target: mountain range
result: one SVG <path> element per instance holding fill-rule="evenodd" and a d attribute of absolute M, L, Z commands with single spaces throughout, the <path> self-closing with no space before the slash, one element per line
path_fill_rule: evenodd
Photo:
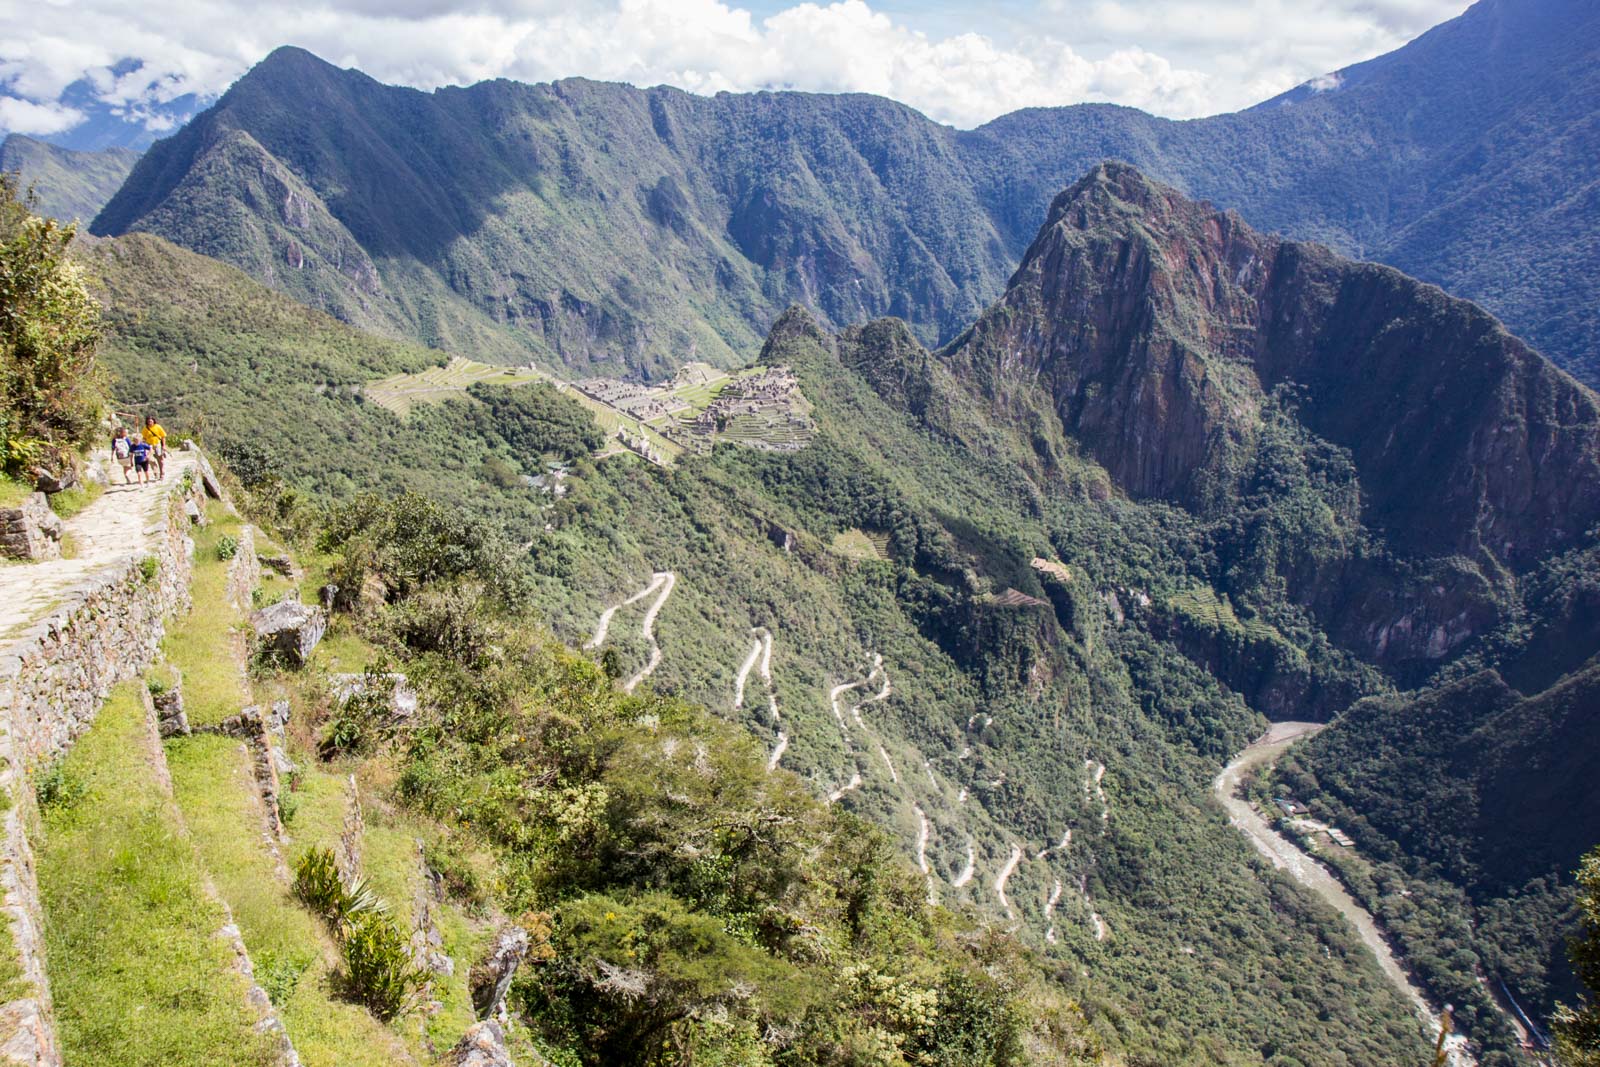
<path fill-rule="evenodd" d="M 179 132 L 145 152 L 99 213 L 79 261 L 102 303 L 119 400 L 197 434 L 233 468 L 261 520 L 304 539 L 320 500 L 419 493 L 502 528 L 520 551 L 529 602 L 571 646 L 592 645 L 605 666 L 736 721 L 815 794 L 890 829 L 937 902 L 976 909 L 1037 950 L 1133 1064 L 1422 1063 L 1429 1050 L 1405 1002 L 1334 914 L 1257 858 L 1207 795 L 1221 765 L 1274 720 L 1330 723 L 1252 788 L 1260 802 L 1289 794 L 1349 832 L 1358 848 L 1325 857 L 1389 935 L 1435 1002 L 1452 1002 L 1485 1067 L 1526 1063 L 1500 990 L 1541 1020 L 1575 990 L 1562 958 L 1578 852 L 1600 838 L 1600 780 L 1593 773 L 1600 609 L 1600 398 L 1576 376 L 1596 377 L 1595 8 L 1575 2 L 1483 0 L 1406 48 L 1239 114 L 1177 124 L 1111 106 L 1029 110 L 959 132 L 877 97 L 769 93 L 707 97 L 574 80 L 419 92 L 387 86 L 294 49 L 278 50 Z M 660 379 L 691 360 L 792 372 L 816 426 L 803 449 L 714 446 L 663 467 L 592 448 L 593 428 L 529 447 L 529 423 L 570 429 L 579 407 L 555 385 L 444 387 L 400 413 L 375 402 L 373 384 L 462 356 Z M 65 175 L 87 161 L 20 144 Z M 559 464 L 562 495 L 529 490 Z"/>
<path fill-rule="evenodd" d="M 21 173 L 37 198 L 36 208 L 40 213 L 66 221 L 90 222 L 123 182 L 140 154 L 132 149 L 114 147 L 93 151 L 74 150 L 20 134 L 11 134 L 0 145 L 0 171 Z"/>
<path fill-rule="evenodd" d="M 1394 271 L 1272 236 L 1121 164 L 1103 164 L 1058 194 L 1000 299 L 942 349 L 930 352 L 903 321 L 885 318 L 835 332 L 804 308 L 784 312 L 763 344 L 762 362 L 792 368 L 815 409 L 819 439 L 790 455 L 721 448 L 658 477 L 638 462 L 578 460 L 554 511 L 498 470 L 536 470 L 476 395 L 420 405 L 403 419 L 361 398 L 359 382 L 426 363 L 426 350 L 373 339 L 271 293 L 235 270 L 142 233 L 95 242 L 83 259 L 112 312 L 110 358 L 128 403 L 169 412 L 247 470 L 334 496 L 416 489 L 526 535 L 539 608 L 573 645 L 653 572 L 677 576 L 654 633 L 663 655 L 652 685 L 718 709 L 763 738 L 774 728 L 761 703 L 730 704 L 728 684 L 754 629 L 774 634 L 772 697 L 782 709 L 782 764 L 859 813 L 917 839 L 940 898 L 1012 915 L 1024 936 L 1087 959 L 1115 1002 L 1174 1020 L 1167 1038 L 1130 1020 L 1131 1048 L 1165 1048 L 1171 1062 L 1253 1062 L 1247 1047 L 1354 1064 L 1394 1062 L 1415 1039 L 1390 1026 L 1394 998 L 1348 945 L 1317 961 L 1331 929 L 1310 902 L 1276 880 L 1256 881 L 1236 834 L 1195 800 L 1222 760 L 1272 718 L 1340 718 L 1284 773 L 1297 794 L 1335 811 L 1419 904 L 1390 927 L 1484 1050 L 1512 1050 L 1516 1037 L 1461 956 L 1435 956 L 1444 939 L 1466 945 L 1539 1014 L 1571 989 L 1559 956 L 1567 875 L 1600 810 L 1578 736 L 1593 654 L 1594 602 L 1574 576 L 1594 566 L 1600 497 L 1600 404 L 1592 392 L 1535 354 L 1480 309 Z M 1447 757 L 1467 821 L 1449 837 L 1463 862 L 1440 868 L 1416 835 L 1434 783 L 1415 769 Z M 869 718 L 828 702 L 876 669 L 893 685 Z M 1492 811 L 1516 795 L 1519 835 L 1559 821 L 1539 850 L 1505 851 L 1507 824 Z M 1302 1031 L 1332 988 L 1348 989 L 1345 1022 Z M 1259 966 L 1293 989 L 1269 1006 L 1244 991 Z M 1073 930 L 1048 906 L 1055 885 L 1078 883 Z M 397 464 L 385 458 L 405 438 L 451 441 Z M 884 545 L 862 561 L 836 547 L 865 530 Z M 251 457 L 286 424 L 309 429 L 275 445 L 265 469 Z M 841 738 L 835 715 L 860 715 L 864 739 Z M 647 650 L 627 634 L 614 644 L 624 665 Z M 1225 1001 L 1203 992 L 1220 973 L 1232 994 Z M 1455 693 L 1475 693 L 1470 725 Z M 1448 725 L 1404 728 L 1444 713 Z M 1172 945 L 1206 946 L 1174 960 Z M 1156 979 L 1138 961 L 1163 959 Z"/>
<path fill-rule="evenodd" d="M 1593 54 L 1600 14 L 1580 0 L 1481 0 L 1464 14 L 1383 57 L 1243 112 L 1181 123 L 1102 105 L 1025 110 L 968 131 L 951 130 L 881 97 L 765 93 L 700 97 L 664 87 L 646 90 L 574 79 L 536 86 L 500 81 L 427 93 L 384 85 L 291 48 L 273 53 L 191 123 L 150 150 L 93 225 L 99 235 L 144 230 L 237 265 L 269 284 L 364 328 L 499 357 L 660 375 L 692 357 L 728 365 L 742 361 L 785 305 L 799 301 L 838 326 L 889 313 L 906 319 L 926 344 L 948 341 L 997 296 L 1054 194 L 1104 158 L 1124 159 L 1184 192 L 1240 211 L 1257 225 L 1392 265 L 1482 304 L 1554 361 L 1593 383 L 1597 374 L 1596 107 L 1600 78 Z"/>

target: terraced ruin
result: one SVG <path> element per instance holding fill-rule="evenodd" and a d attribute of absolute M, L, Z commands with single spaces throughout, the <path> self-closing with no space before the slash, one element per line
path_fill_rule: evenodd
<path fill-rule="evenodd" d="M 719 439 L 765 451 L 788 452 L 803 448 L 816 433 L 810 404 L 800 391 L 796 377 L 788 367 L 749 367 L 729 373 L 702 363 L 687 363 L 668 381 L 655 385 L 610 378 L 563 381 L 531 365 L 501 368 L 456 356 L 443 366 L 416 373 L 395 375 L 366 385 L 365 393 L 371 400 L 403 417 L 417 404 L 442 401 L 478 383 L 513 386 L 546 381 L 590 410 L 610 441 L 596 456 L 630 452 L 664 467 L 686 453 L 708 453 Z"/>

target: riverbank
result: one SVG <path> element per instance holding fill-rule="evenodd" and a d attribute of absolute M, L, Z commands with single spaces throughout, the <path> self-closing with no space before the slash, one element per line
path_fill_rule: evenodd
<path fill-rule="evenodd" d="M 1438 1034 L 1440 1018 L 1371 916 L 1324 866 L 1288 838 L 1278 833 L 1261 813 L 1238 795 L 1241 783 L 1250 771 L 1271 764 L 1293 744 L 1317 733 L 1327 724 L 1294 722 L 1277 723 L 1226 766 L 1213 783 L 1213 791 L 1233 822 L 1269 862 L 1323 899 L 1348 920 L 1374 956 L 1382 973 L 1412 1004 L 1432 1036 Z M 1464 1037 L 1451 1038 L 1450 1067 L 1476 1067 L 1476 1061 L 1466 1047 Z"/>

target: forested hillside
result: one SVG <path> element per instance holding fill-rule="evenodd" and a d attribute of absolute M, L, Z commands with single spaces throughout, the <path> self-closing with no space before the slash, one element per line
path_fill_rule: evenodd
<path fill-rule="evenodd" d="M 271 286 L 369 329 L 518 362 L 532 356 L 585 373 L 590 366 L 655 374 L 695 358 L 732 366 L 747 360 L 779 311 L 799 301 L 840 326 L 887 314 L 906 318 L 924 344 L 947 341 L 996 297 L 1055 193 L 1105 157 L 1128 160 L 1187 192 L 1242 211 L 1257 224 L 1392 264 L 1481 303 L 1560 364 L 1595 382 L 1596 250 L 1596 9 L 1581 0 L 1485 1 L 1394 53 L 1339 73 L 1334 91 L 1298 91 L 1245 112 L 1179 123 L 1108 105 L 1029 110 L 957 132 L 882 98 L 774 93 L 699 97 L 668 88 L 642 90 L 575 79 L 539 86 L 499 81 L 429 93 L 386 86 L 289 48 L 272 54 L 180 133 L 153 148 L 94 225 L 100 235 L 143 229 L 235 264 Z"/>
<path fill-rule="evenodd" d="M 400 417 L 364 400 L 357 383 L 441 361 L 444 354 L 365 336 L 215 263 L 139 233 L 100 244 L 85 259 L 111 301 L 111 357 L 130 394 L 216 445 L 287 529 L 316 525 L 298 485 L 339 496 L 414 488 L 501 523 L 526 552 L 529 598 L 570 646 L 584 645 L 616 680 L 701 702 L 752 732 L 769 765 L 797 772 L 814 794 L 889 828 L 935 900 L 985 911 L 1064 966 L 1087 967 L 1129 1049 L 1158 1063 L 1374 1063 L 1417 1059 L 1424 1037 L 1357 941 L 1304 890 L 1267 874 L 1205 796 L 1218 767 L 1273 717 L 1330 717 L 1361 696 L 1399 708 L 1397 691 L 1507 634 L 1564 551 L 1586 549 L 1595 501 L 1595 398 L 1472 308 L 1388 270 L 1345 262 L 1324 250 L 1266 237 L 1125 167 L 1100 167 L 1060 196 L 1002 300 L 946 350 L 930 354 L 906 324 L 886 319 L 833 334 L 803 309 L 784 313 L 765 342 L 761 361 L 793 368 L 814 411 L 819 436 L 797 453 L 764 453 L 725 446 L 662 470 L 625 455 L 593 462 L 583 435 L 526 446 L 528 420 L 568 426 L 571 401 L 547 386 L 480 388 Z M 1486 960 L 1541 1012 L 1552 988 L 1526 954 L 1552 956 L 1560 925 L 1525 930 L 1520 957 L 1430 951 L 1429 982 L 1445 996 Z M 1581 646 L 1583 611 L 1554 608 L 1521 648 Z M 1473 1037 L 1502 1058 L 1514 1039 L 1492 1006 L 1465 1001 L 1461 1019 Z M 1436 386 L 1461 391 L 1437 431 L 1423 435 L 1412 408 Z M 523 481 L 556 457 L 572 462 L 564 497 L 534 494 Z M 1582 661 L 1529 651 L 1529 671 L 1565 673 Z M 1565 891 L 1551 885 L 1540 914 L 1556 915 Z"/>
<path fill-rule="evenodd" d="M 18 172 L 24 187 L 32 189 L 36 198 L 35 208 L 40 214 L 69 222 L 76 220 L 88 224 L 122 184 L 140 154 L 128 148 L 112 147 L 97 151 L 75 151 L 20 134 L 10 134 L 0 144 L 0 172 Z"/>

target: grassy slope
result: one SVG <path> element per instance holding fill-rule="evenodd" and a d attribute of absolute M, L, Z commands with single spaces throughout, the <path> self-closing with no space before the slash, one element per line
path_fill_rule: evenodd
<path fill-rule="evenodd" d="M 454 976 L 435 979 L 433 996 L 442 1003 L 438 1011 L 401 1019 L 388 1028 L 339 995 L 334 946 L 319 922 L 295 902 L 262 842 L 260 805 L 255 796 L 248 757 L 238 741 L 198 736 L 171 742 L 169 756 L 175 787 L 204 859 L 230 905 L 259 970 L 300 975 L 279 1010 L 302 1059 L 307 1065 L 382 1064 L 428 1059 L 425 1049 L 452 1045 L 473 1019 L 466 984 L 469 962 L 480 954 L 488 934 L 452 904 L 437 905 L 445 952 L 457 961 Z M 363 837 L 364 870 L 379 893 L 401 917 L 409 916 L 423 879 L 417 843 L 437 839 L 439 828 L 373 800 L 375 786 L 364 766 L 325 766 L 316 759 L 312 738 L 301 730 L 289 750 L 301 769 L 292 778 L 289 860 L 308 848 L 336 846 L 347 810 L 346 774 L 357 773 L 366 801 L 366 828 Z M 242 620 L 220 597 L 227 565 L 215 555 L 218 538 L 238 532 L 238 521 L 213 505 L 210 525 L 197 535 L 194 593 L 196 611 L 176 625 L 164 645 L 169 659 L 183 671 L 187 712 L 195 725 L 217 722 L 251 699 L 290 699 L 298 719 L 309 714 L 308 695 L 292 680 L 267 678 L 261 693 L 241 675 L 229 630 Z M 344 627 L 337 627 L 327 646 L 320 649 L 315 669 L 358 670 L 367 651 Z M 369 769 L 382 779 L 381 766 Z"/>
<path fill-rule="evenodd" d="M 136 681 L 117 687 L 90 731 L 76 744 L 63 765 L 65 781 L 83 789 L 82 795 L 44 810 L 45 843 L 38 851 L 38 875 L 44 904 L 52 990 L 64 1052 L 70 1062 L 127 1065 L 211 1065 L 223 1049 L 239 1065 L 271 1063 L 270 1043 L 252 1030 L 255 1015 L 245 1002 L 245 981 L 233 968 L 232 950 L 216 933 L 226 921 L 223 909 L 203 890 L 203 872 L 192 842 L 156 768 L 157 742 Z"/>

